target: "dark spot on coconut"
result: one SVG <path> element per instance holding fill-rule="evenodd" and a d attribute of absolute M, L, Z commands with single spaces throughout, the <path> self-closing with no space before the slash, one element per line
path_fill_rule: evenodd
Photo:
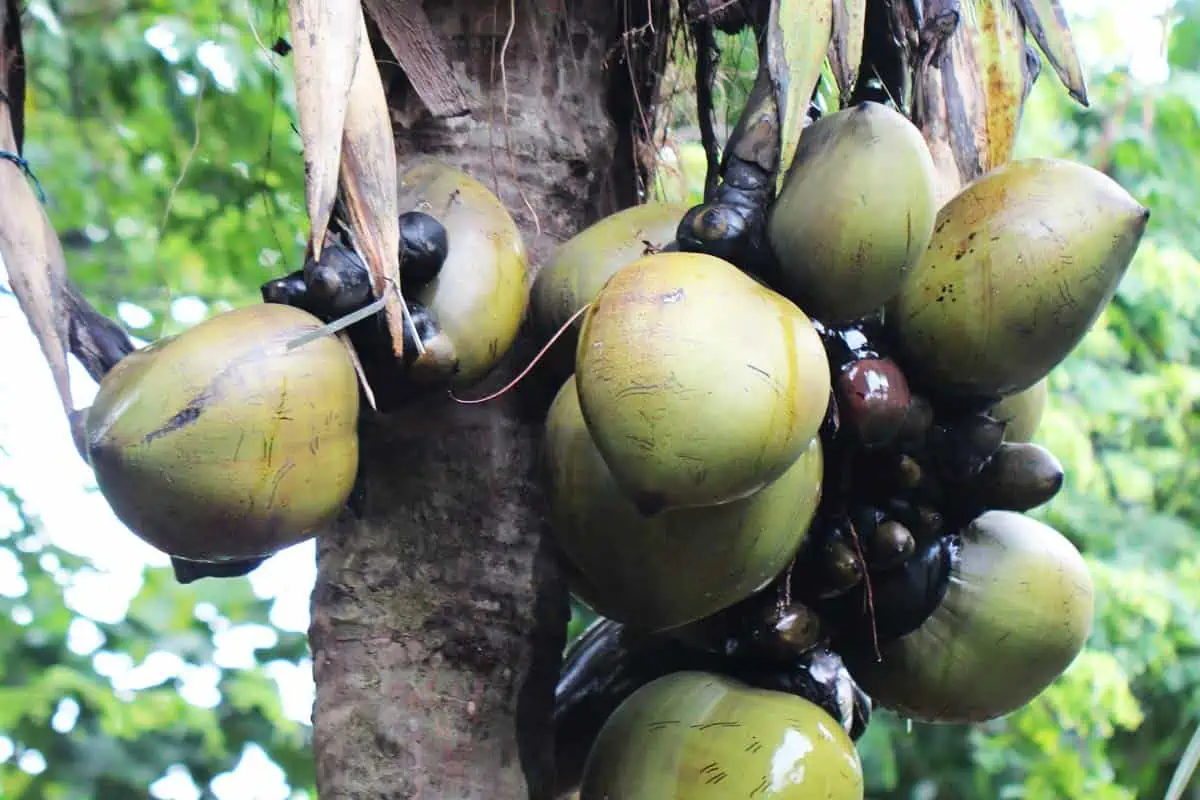
<path fill-rule="evenodd" d="M 148 444 L 156 439 L 177 431 L 195 422 L 204 412 L 211 396 L 207 394 L 201 394 L 194 398 L 182 409 L 174 415 L 163 425 L 143 436 L 142 444 Z"/>
<path fill-rule="evenodd" d="M 652 517 L 657 515 L 663 511 L 667 505 L 665 496 L 661 493 L 655 492 L 645 492 L 639 494 L 635 500 L 635 505 L 640 513 L 644 516 L 648 517 Z"/>

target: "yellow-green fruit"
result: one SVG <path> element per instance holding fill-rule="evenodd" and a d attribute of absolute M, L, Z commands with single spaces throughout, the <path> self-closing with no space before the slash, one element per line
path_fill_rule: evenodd
<path fill-rule="evenodd" d="M 491 191 L 468 174 L 432 160 L 422 160 L 402 170 L 399 176 L 399 205 L 404 210 L 422 211 L 434 217 L 447 229 L 448 255 L 436 277 L 412 298 L 429 308 L 452 344 L 458 362 L 454 385 L 468 386 L 484 378 L 512 346 L 525 313 L 528 298 L 527 257 L 520 231 L 505 207 Z"/>
<path fill-rule="evenodd" d="M 887 317 L 908 368 L 928 387 L 946 395 L 1001 397 L 1027 388 L 1048 374 L 1082 339 L 1111 298 L 1128 267 L 1145 230 L 1150 212 L 1110 178 L 1091 167 L 1063 160 L 1029 159 L 1005 164 L 967 186 L 941 209 L 927 252 L 889 308 Z"/>
<path fill-rule="evenodd" d="M 806 315 L 790 302 L 721 259 L 702 254 L 669 252 L 646 256 L 615 272 L 586 313 L 577 352 L 577 386 L 584 419 L 616 482 L 644 512 L 718 504 L 751 495 L 783 474 L 809 446 L 824 416 L 830 393 L 829 367 L 819 335 Z"/>
<path fill-rule="evenodd" d="M 105 377 L 87 417 L 86 434 L 89 456 L 100 490 L 116 514 L 133 532 L 167 554 L 203 561 L 235 560 L 268 555 L 311 536 L 343 508 L 356 475 L 358 453 L 356 429 L 359 401 L 355 372 L 346 348 L 336 337 L 321 337 L 289 352 L 287 343 L 322 326 L 316 317 L 288 305 L 262 304 L 227 312 L 124 358 Z"/>
<path fill-rule="evenodd" d="M 823 464 L 819 437 L 815 437 L 798 460 L 778 479 L 750 497 L 722 505 L 669 511 L 650 517 L 643 516 L 617 486 L 591 438 L 581 414 L 574 377 L 560 389 L 547 416 L 546 451 L 554 537 L 572 569 L 572 590 L 597 612 L 637 630 L 656 631 L 685 624 L 720 611 L 763 588 L 789 565 L 803 540 L 820 497 Z"/>
<path fill-rule="evenodd" d="M 688 671 L 674 673 L 649 683 L 630 695 L 606 721 L 589 755 L 580 787 L 580 800 L 728 800 L 733 797 L 772 800 L 859 800 L 865 796 L 861 763 L 854 745 L 840 725 L 818 706 L 798 696 L 756 688 L 716 674 Z"/>
<path fill-rule="evenodd" d="M 921 721 L 974 724 L 1006 715 L 1031 701 L 1064 672 L 1081 650 L 1091 630 L 1094 604 L 1093 584 L 1082 556 L 1064 536 L 1039 521 L 1010 511 L 989 511 L 977 518 L 963 531 L 961 548 L 952 567 L 946 594 L 937 609 L 918 629 L 883 647 L 881 663 L 869 655 L 849 661 L 849 667 L 862 688 L 880 705 Z"/>
<path fill-rule="evenodd" d="M 1033 439 L 1044 413 L 1048 396 L 1048 380 L 1044 378 L 1028 388 L 1004 398 L 990 410 L 990 416 L 1006 424 L 1004 440 L 1011 442 L 1029 442 Z"/>
<path fill-rule="evenodd" d="M 647 203 L 626 209 L 604 218 L 581 231 L 558 247 L 551 262 L 540 271 L 532 287 L 530 304 L 533 319 L 542 336 L 549 339 L 578 311 L 593 300 L 614 272 L 650 252 L 655 252 L 674 240 L 677 228 L 689 206 L 677 203 Z M 568 355 L 566 361 L 573 362 L 580 324 L 578 320 L 561 338 L 559 349 Z M 564 364 L 568 373 L 573 370 L 573 363 Z"/>
<path fill-rule="evenodd" d="M 767 235 L 780 265 L 779 289 L 815 318 L 831 323 L 849 321 L 876 311 L 891 299 L 920 258 L 930 239 L 936 213 L 934 163 L 920 131 L 903 115 L 879 103 L 867 102 L 821 117 L 805 129 L 768 221 Z"/>

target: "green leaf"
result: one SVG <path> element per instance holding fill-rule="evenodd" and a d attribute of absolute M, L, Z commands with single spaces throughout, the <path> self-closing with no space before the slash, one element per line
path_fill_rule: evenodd
<path fill-rule="evenodd" d="M 767 66 L 776 94 L 780 124 L 780 183 L 792 160 L 806 119 L 807 110 L 830 45 L 833 21 L 833 0 L 772 0 L 766 40 Z"/>

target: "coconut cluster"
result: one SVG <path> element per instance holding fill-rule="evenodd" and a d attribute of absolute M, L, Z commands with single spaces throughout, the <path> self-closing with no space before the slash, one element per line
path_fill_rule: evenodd
<path fill-rule="evenodd" d="M 363 395 L 384 412 L 434 388 L 471 386 L 488 374 L 512 346 L 529 302 L 534 326 L 549 337 L 569 325 L 549 363 L 562 380 L 546 417 L 544 458 L 554 541 L 574 594 L 603 617 L 569 652 L 559 687 L 556 722 L 564 742 L 560 788 L 582 787 L 582 797 L 705 796 L 702 787 L 720 786 L 721 796 L 754 796 L 784 740 L 820 741 L 820 754 L 772 790 L 774 796 L 862 796 L 861 769 L 853 746 L 875 703 L 933 722 L 984 721 L 1011 712 L 1035 697 L 1073 661 L 1091 630 L 1092 585 L 1081 555 L 1063 535 L 1023 514 L 1053 498 L 1064 480 L 1061 464 L 1032 439 L 1045 399 L 1047 375 L 1076 347 L 1110 299 L 1143 235 L 1149 212 L 1100 171 L 1062 160 L 1030 159 L 999 166 L 941 204 L 936 199 L 933 161 L 920 133 L 901 113 L 866 101 L 806 127 L 777 197 L 769 203 L 774 177 L 732 160 L 726 171 L 740 182 L 701 207 L 647 204 L 605 218 L 564 244 L 527 294 L 525 252 L 517 226 L 496 197 L 473 178 L 435 162 L 420 162 L 399 175 L 400 287 L 406 299 L 403 355 L 400 361 L 380 293 L 351 238 L 327 237 L 319 259 L 262 286 L 263 305 L 231 311 L 125 357 L 105 377 L 85 425 L 88 455 L 105 498 L 131 530 L 172 557 L 181 580 L 243 574 L 276 551 L 314 535 L 352 500 L 358 466 L 358 416 Z"/>
<path fill-rule="evenodd" d="M 919 131 L 902 114 L 869 101 L 823 117 L 808 127 L 764 223 L 772 261 L 739 261 L 721 239 L 719 203 L 692 210 L 652 204 L 606 218 L 566 243 L 533 288 L 533 318 L 547 334 L 583 308 L 570 351 L 555 361 L 566 377 L 548 416 L 546 458 L 555 539 L 576 595 L 603 617 L 571 653 L 560 688 L 558 726 L 597 745 L 578 760 L 584 798 L 656 786 L 663 796 L 708 784 L 710 761 L 750 792 L 768 757 L 725 743 L 696 742 L 689 731 L 661 732 L 646 756 L 644 719 L 665 719 L 717 691 L 756 711 L 721 718 L 753 729 L 785 720 L 798 694 L 851 740 L 861 733 L 873 702 L 933 722 L 978 722 L 1004 715 L 1029 702 L 1069 666 L 1091 632 L 1092 585 L 1082 556 L 1062 534 L 1024 514 L 1051 499 L 1064 483 L 1062 465 L 1032 439 L 1045 401 L 1047 375 L 1076 347 L 1111 298 L 1144 232 L 1149 213 L 1106 175 L 1080 164 L 1054 159 L 1024 159 L 996 168 L 939 205 L 932 158 Z M 829 790 L 838 797 L 861 796 L 861 776 L 815 777 L 794 791 Z M 642 762 L 676 752 L 666 779 Z M 811 737 L 812 718 L 796 716 L 793 725 Z"/>
<path fill-rule="evenodd" d="M 399 231 L 400 288 L 406 300 L 403 357 L 397 360 L 386 314 L 368 307 L 383 300 L 351 235 L 328 234 L 318 259 L 310 255 L 303 268 L 265 283 L 261 289 L 264 304 L 232 310 L 121 358 L 103 378 L 95 403 L 87 412 L 86 449 L 100 488 L 115 513 L 135 534 L 170 556 L 179 581 L 246 575 L 274 553 L 316 535 L 358 496 L 359 414 L 364 398 L 384 413 L 433 390 L 473 385 L 489 373 L 512 345 L 527 306 L 525 249 L 517 226 L 496 196 L 465 173 L 432 160 L 414 164 L 398 175 Z M 329 326 L 349 322 L 342 338 Z"/>

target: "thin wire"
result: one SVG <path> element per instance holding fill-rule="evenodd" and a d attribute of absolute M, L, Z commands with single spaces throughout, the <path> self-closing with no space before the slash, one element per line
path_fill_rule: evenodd
<path fill-rule="evenodd" d="M 14 164 L 21 170 L 34 186 L 38 194 L 40 201 L 43 205 L 46 203 L 46 195 L 40 181 L 34 173 L 27 160 L 18 154 L 8 151 L 0 150 L 0 160 L 7 160 Z M 8 103 L 7 95 L 1 98 Z"/>
<path fill-rule="evenodd" d="M 449 393 L 452 399 L 461 404 L 468 405 L 485 403 L 500 397 L 514 387 L 529 374 L 531 370 L 535 367 L 548 351 L 575 321 L 585 313 L 592 304 L 588 303 L 574 313 L 558 330 L 534 357 L 524 370 L 505 386 L 497 391 L 482 398 L 474 399 L 465 399 L 457 397 L 451 389 Z"/>
<path fill-rule="evenodd" d="M 322 337 L 335 334 L 344 329 L 378 312 L 383 309 L 388 300 L 388 293 L 386 290 L 381 296 L 367 305 L 359 309 L 341 317 L 321 327 L 308 332 L 288 342 L 285 349 L 289 352 Z M 389 286 L 394 286 L 388 277 Z"/>

